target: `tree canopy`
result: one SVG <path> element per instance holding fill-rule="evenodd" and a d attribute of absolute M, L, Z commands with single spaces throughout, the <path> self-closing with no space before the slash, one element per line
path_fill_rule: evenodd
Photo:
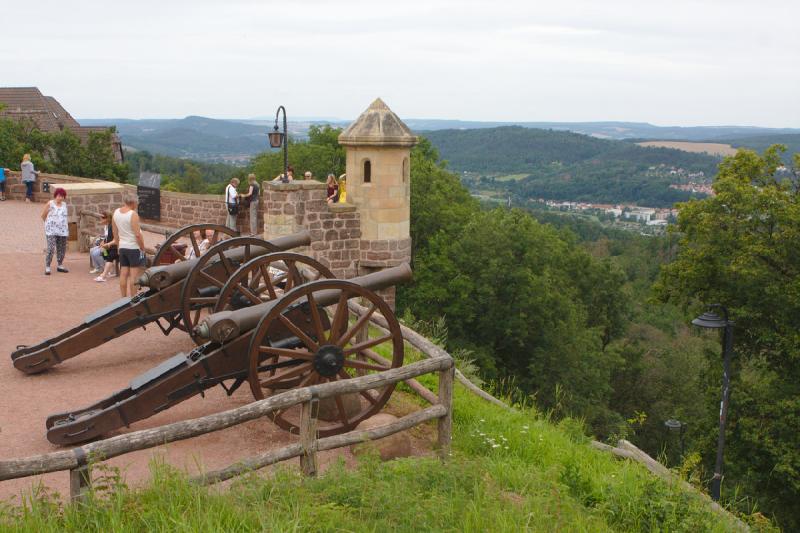
<path fill-rule="evenodd" d="M 664 268 L 657 287 L 662 299 L 683 305 L 694 313 L 700 312 L 705 304 L 720 303 L 726 306 L 735 322 L 734 345 L 735 354 L 726 453 L 726 484 L 741 484 L 757 495 L 762 508 L 774 513 L 787 530 L 800 529 L 800 516 L 797 505 L 800 495 L 800 337 L 798 330 L 800 315 L 800 185 L 797 174 L 780 173 L 782 146 L 772 146 L 761 155 L 745 149 L 723 161 L 713 186 L 717 196 L 681 205 L 679 218 L 680 250 L 675 261 Z M 719 352 L 708 353 L 716 371 L 721 375 Z M 795 169 L 800 168 L 800 155 L 794 155 Z"/>

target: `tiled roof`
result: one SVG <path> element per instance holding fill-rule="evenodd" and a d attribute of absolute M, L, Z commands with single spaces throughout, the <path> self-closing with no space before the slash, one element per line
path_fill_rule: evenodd
<path fill-rule="evenodd" d="M 6 105 L 0 112 L 0 117 L 19 119 L 27 118 L 34 122 L 37 128 L 45 132 L 57 132 L 66 128 L 74 133 L 80 138 L 82 143 L 87 143 L 90 131 L 102 132 L 108 129 L 104 127 L 83 127 L 67 112 L 55 98 L 43 95 L 37 87 L 0 87 L 0 104 Z M 122 160 L 121 141 L 115 133 L 112 137 L 112 148 L 118 161 Z"/>

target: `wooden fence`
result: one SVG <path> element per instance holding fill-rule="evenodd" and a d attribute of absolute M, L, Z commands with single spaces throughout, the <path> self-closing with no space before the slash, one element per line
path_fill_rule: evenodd
<path fill-rule="evenodd" d="M 192 478 L 193 483 L 210 484 L 225 480 L 248 471 L 299 456 L 302 470 L 306 475 L 315 475 L 317 470 L 317 452 L 341 447 L 384 437 L 437 418 L 438 447 L 441 457 L 446 459 L 450 448 L 452 417 L 452 394 L 454 367 L 453 359 L 448 356 L 428 359 L 374 374 L 292 390 L 240 407 L 195 419 L 177 422 L 155 428 L 137 431 L 94 442 L 68 450 L 23 458 L 0 461 L 0 481 L 62 471 L 69 471 L 71 500 L 82 500 L 91 484 L 89 463 L 105 460 L 135 451 L 154 447 L 220 430 L 262 417 L 274 411 L 301 404 L 300 442 L 245 459 L 223 469 Z M 316 431 L 318 402 L 326 398 L 378 388 L 404 381 L 432 372 L 440 373 L 437 400 L 434 405 L 403 417 L 390 424 L 367 430 L 356 430 L 336 436 L 317 438 Z"/>

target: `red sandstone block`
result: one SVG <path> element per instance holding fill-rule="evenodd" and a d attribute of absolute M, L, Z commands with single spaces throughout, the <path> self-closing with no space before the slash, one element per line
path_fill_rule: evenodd
<path fill-rule="evenodd" d="M 292 203 L 288 203 L 283 206 L 283 212 L 286 214 L 295 214 L 295 207 Z"/>
<path fill-rule="evenodd" d="M 347 249 L 358 249 L 359 247 L 359 241 L 358 241 L 354 239 L 349 239 L 345 241 L 345 243 L 344 247 Z"/>
<path fill-rule="evenodd" d="M 371 242 L 370 249 L 377 252 L 389 250 L 389 245 L 388 241 L 384 240 L 376 240 Z"/>
<path fill-rule="evenodd" d="M 337 261 L 342 260 L 342 255 L 341 251 L 330 251 L 325 255 L 332 261 Z"/>
<path fill-rule="evenodd" d="M 334 220 L 333 223 L 335 228 L 340 228 L 344 227 L 345 221 L 343 220 Z"/>
<path fill-rule="evenodd" d="M 367 259 L 373 261 L 383 261 L 391 259 L 391 254 L 388 252 L 377 252 L 371 251 L 367 253 Z"/>
<path fill-rule="evenodd" d="M 323 241 L 315 241 L 311 243 L 311 248 L 313 251 L 317 251 L 326 250 L 329 248 L 329 243 L 327 243 Z"/>
<path fill-rule="evenodd" d="M 331 242 L 331 249 L 336 250 L 340 250 L 344 248 L 344 241 L 340 240 L 335 240 Z"/>
<path fill-rule="evenodd" d="M 333 227 L 333 221 L 329 220 L 324 220 L 322 223 L 322 228 L 325 229 L 332 229 Z"/>
<path fill-rule="evenodd" d="M 339 236 L 338 237 L 338 233 L 334 230 L 329 230 L 324 232 L 324 240 L 326 241 L 330 241 L 337 240 Z"/>
<path fill-rule="evenodd" d="M 319 241 L 323 240 L 324 236 L 324 234 L 322 230 L 318 229 L 313 229 L 309 231 L 309 232 L 313 241 Z"/>
<path fill-rule="evenodd" d="M 345 223 L 345 227 L 348 228 L 360 228 L 360 221 L 358 220 L 351 220 L 353 219 L 344 221 Z"/>
<path fill-rule="evenodd" d="M 393 241 L 389 241 L 389 250 L 392 251 L 396 251 L 398 248 L 398 242 L 395 240 L 391 240 Z"/>
<path fill-rule="evenodd" d="M 309 213 L 306 215 L 306 219 L 310 222 L 313 222 L 318 220 L 319 218 L 319 214 L 315 213 Z"/>

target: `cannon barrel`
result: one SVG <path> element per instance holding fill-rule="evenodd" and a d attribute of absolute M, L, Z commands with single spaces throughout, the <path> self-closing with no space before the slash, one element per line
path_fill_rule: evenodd
<path fill-rule="evenodd" d="M 200 258 L 195 258 L 190 260 L 172 264 L 152 267 L 146 270 L 136 281 L 139 286 L 148 287 L 159 290 L 185 278 Z M 304 231 L 289 235 L 268 240 L 279 252 L 309 245 L 311 241 L 310 232 Z M 241 261 L 244 256 L 244 247 L 226 251 L 224 255 L 233 261 Z M 252 256 L 257 256 L 276 251 L 264 248 L 256 247 L 250 250 Z"/>
<path fill-rule="evenodd" d="M 231 311 L 222 311 L 209 316 L 195 328 L 196 334 L 203 338 L 219 342 L 225 342 L 255 328 L 263 316 L 267 314 L 279 300 L 273 300 L 262 304 Z M 375 291 L 390 287 L 408 281 L 412 278 L 412 271 L 408 263 L 347 280 L 362 287 Z M 314 297 L 318 305 L 325 306 L 335 304 L 339 297 L 340 290 L 330 289 L 317 292 Z"/>

